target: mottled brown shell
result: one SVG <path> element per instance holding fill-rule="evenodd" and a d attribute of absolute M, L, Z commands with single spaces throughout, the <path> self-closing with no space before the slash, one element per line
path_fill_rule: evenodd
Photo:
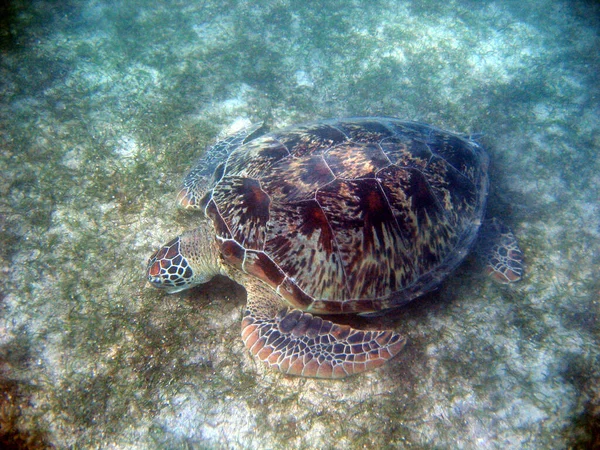
<path fill-rule="evenodd" d="M 217 241 L 226 262 L 264 280 L 296 308 L 320 313 L 370 312 L 403 304 L 433 288 L 460 263 L 470 248 L 482 219 L 487 191 L 487 156 L 480 146 L 466 138 L 422 124 L 387 118 L 357 118 L 308 124 L 261 136 L 237 148 L 217 170 L 217 182 L 204 198 L 205 212 L 214 222 Z"/>

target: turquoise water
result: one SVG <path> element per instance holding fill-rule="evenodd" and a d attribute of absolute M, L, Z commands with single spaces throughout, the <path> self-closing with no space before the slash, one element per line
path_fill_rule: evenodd
<path fill-rule="evenodd" d="M 0 140 L 2 175 L 0 182 L 0 329 L 1 443 L 63 448 L 586 448 L 599 443 L 600 404 L 599 345 L 600 194 L 599 49 L 600 9 L 591 1 L 410 2 L 390 1 L 257 2 L 209 1 L 110 2 L 5 2 L 0 9 Z M 337 382 L 285 377 L 265 370 L 247 354 L 238 333 L 245 296 L 243 288 L 220 278 L 201 290 L 167 296 L 148 287 L 143 271 L 149 254 L 168 237 L 194 225 L 195 216 L 177 211 L 173 202 L 179 182 L 205 148 L 234 128 L 263 120 L 271 129 L 315 119 L 359 115 L 386 115 L 421 121 L 459 132 L 483 134 L 481 140 L 492 157 L 490 211 L 512 225 L 526 256 L 527 274 L 519 284 L 501 288 L 480 275 L 473 260 L 462 266 L 440 289 L 383 322 L 408 337 L 405 351 L 382 369 Z"/>

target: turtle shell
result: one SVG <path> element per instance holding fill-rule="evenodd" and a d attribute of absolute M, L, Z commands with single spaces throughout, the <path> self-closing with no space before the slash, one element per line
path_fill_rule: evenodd
<path fill-rule="evenodd" d="M 317 313 L 352 313 L 376 311 L 404 304 L 432 289 L 461 262 L 472 245 L 483 216 L 488 183 L 487 175 L 488 157 L 480 146 L 467 138 L 420 123 L 378 117 L 324 121 L 297 126 L 260 136 L 238 147 L 217 170 L 214 185 L 201 200 L 206 214 L 213 222 L 223 261 L 265 281 L 294 307 Z"/>

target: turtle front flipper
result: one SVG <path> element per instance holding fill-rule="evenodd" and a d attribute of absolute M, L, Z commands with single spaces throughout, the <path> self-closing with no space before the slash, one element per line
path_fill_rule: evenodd
<path fill-rule="evenodd" d="M 176 203 L 184 209 L 197 210 L 202 208 L 201 200 L 206 192 L 218 181 L 223 174 L 223 170 L 217 170 L 219 165 L 224 166 L 226 159 L 233 151 L 244 143 L 256 133 L 263 126 L 262 122 L 247 126 L 219 141 L 209 148 L 199 160 L 194 168 L 185 177 L 177 197 Z"/>
<path fill-rule="evenodd" d="M 406 341 L 402 336 L 391 331 L 363 331 L 354 329 L 346 325 L 339 325 L 306 312 L 281 306 L 281 299 L 265 285 L 258 281 L 253 281 L 254 289 L 246 285 L 248 293 L 248 306 L 242 322 L 242 338 L 250 353 L 271 367 L 289 375 L 331 379 L 344 377 L 379 367 L 401 351 Z M 274 310 L 276 304 L 279 304 L 279 311 Z"/>
<path fill-rule="evenodd" d="M 522 278 L 524 271 L 524 267 L 523 254 L 518 245 L 518 241 L 512 231 L 498 219 L 495 218 L 485 221 L 480 232 L 477 253 L 479 253 L 485 265 L 485 272 L 493 279 L 497 282 L 504 284 L 515 282 Z"/>

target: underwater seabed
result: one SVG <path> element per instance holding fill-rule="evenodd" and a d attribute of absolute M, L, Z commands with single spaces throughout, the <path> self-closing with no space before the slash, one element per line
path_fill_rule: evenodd
<path fill-rule="evenodd" d="M 82 2 L 12 1 L 0 6 L 0 271 L 0 445 L 16 448 L 532 448 L 589 448 L 600 444 L 600 357 L 598 316 L 600 307 L 600 162 L 598 5 L 582 1 L 319 2 L 318 6 L 283 0 L 255 4 L 247 1 L 93 1 Z M 492 158 L 490 215 L 501 216 L 517 234 L 526 258 L 526 277 L 514 286 L 498 287 L 480 275 L 470 259 L 438 290 L 377 324 L 402 332 L 409 341 L 404 351 L 384 368 L 338 382 L 291 378 L 266 370 L 248 355 L 238 334 L 246 292 L 226 279 L 215 279 L 204 288 L 168 296 L 150 288 L 143 277 L 146 260 L 159 243 L 194 225 L 195 215 L 175 210 L 174 198 L 181 179 L 206 147 L 235 127 L 264 120 L 272 129 L 317 118 L 383 114 L 418 120 L 458 132 L 479 133 Z"/>

